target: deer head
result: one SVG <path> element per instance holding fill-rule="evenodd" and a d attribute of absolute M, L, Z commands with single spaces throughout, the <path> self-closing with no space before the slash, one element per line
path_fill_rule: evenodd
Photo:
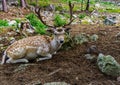
<path fill-rule="evenodd" d="M 68 23 L 63 26 L 60 27 L 56 26 L 48 25 L 43 19 L 41 13 L 41 8 L 40 7 L 35 9 L 35 13 L 36 13 L 38 18 L 39 18 L 42 23 L 48 27 L 47 31 L 53 34 L 55 39 L 57 39 L 55 40 L 62 44 L 64 41 L 64 36 L 66 35 L 63 35 L 71 29 L 66 27 L 66 26 L 70 25 L 73 21 L 74 20 L 72 16 L 73 16 L 73 12 L 74 4 L 71 4 L 71 2 L 69 2 L 69 10 L 70 18 Z"/>

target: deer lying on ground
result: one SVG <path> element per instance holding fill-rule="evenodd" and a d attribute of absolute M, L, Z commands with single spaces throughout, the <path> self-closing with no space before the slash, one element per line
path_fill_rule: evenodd
<path fill-rule="evenodd" d="M 36 11 L 36 12 L 38 16 L 38 17 L 41 21 L 41 22 L 49 27 L 53 27 L 46 30 L 54 35 L 54 37 L 52 38 L 48 36 L 44 35 L 29 37 L 16 41 L 8 47 L 5 51 L 2 59 L 2 63 L 0 64 L 11 63 L 26 63 L 30 61 L 28 60 L 35 59 L 39 56 L 40 56 L 37 60 L 38 61 L 46 60 L 47 59 L 51 59 L 53 54 L 55 54 L 57 50 L 59 50 L 63 43 L 64 43 L 65 33 L 67 30 L 68 32 L 70 28 L 66 28 L 60 27 L 61 28 L 56 28 L 52 26 L 47 25 L 42 19 L 40 12 L 40 7 L 38 11 Z M 67 24 L 65 25 L 71 24 L 72 20 Z M 41 56 L 44 56 L 44 57 L 41 58 Z"/>

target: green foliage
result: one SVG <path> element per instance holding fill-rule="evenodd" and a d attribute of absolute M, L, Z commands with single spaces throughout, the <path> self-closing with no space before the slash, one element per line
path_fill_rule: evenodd
<path fill-rule="evenodd" d="M 35 31 L 38 33 L 43 34 L 45 34 L 45 29 L 48 27 L 46 26 L 37 18 L 35 14 L 32 13 L 28 15 L 27 14 L 26 18 L 29 19 L 29 20 L 31 24 L 31 25 L 35 27 Z"/>
<path fill-rule="evenodd" d="M 3 26 L 8 26 L 8 21 L 4 20 L 0 20 L 0 27 Z"/>
<path fill-rule="evenodd" d="M 61 6 L 59 5 L 55 7 L 56 12 L 57 11 L 61 11 L 65 9 Z"/>
<path fill-rule="evenodd" d="M 86 15 L 84 12 L 83 14 L 79 14 L 79 19 L 83 19 Z"/>
<path fill-rule="evenodd" d="M 65 42 L 60 49 L 63 50 L 68 50 L 74 46 L 74 43 L 72 37 L 69 32 L 67 34 L 66 32 Z"/>
<path fill-rule="evenodd" d="M 62 2 L 67 2 L 71 1 L 72 3 L 72 1 L 81 2 L 83 0 L 59 0 Z"/>
<path fill-rule="evenodd" d="M 102 4 L 108 5 L 112 5 L 114 3 L 110 2 L 104 2 L 106 1 L 102 2 Z"/>
<path fill-rule="evenodd" d="M 35 4 L 37 3 L 33 2 L 31 3 L 30 4 L 30 5 L 35 6 L 37 5 Z"/>
<path fill-rule="evenodd" d="M 48 6 L 50 3 L 50 1 L 48 0 L 39 0 L 38 4 L 40 5 L 38 6 L 44 7 Z"/>
<path fill-rule="evenodd" d="M 57 26 L 62 26 L 66 24 L 66 20 L 61 18 L 63 17 L 62 16 L 58 14 L 57 14 L 54 19 L 54 25 Z"/>

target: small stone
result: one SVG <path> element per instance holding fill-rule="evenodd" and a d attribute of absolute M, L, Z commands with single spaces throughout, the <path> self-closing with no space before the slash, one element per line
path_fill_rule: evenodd
<path fill-rule="evenodd" d="M 93 56 L 90 54 L 86 54 L 85 57 L 86 59 L 90 60 L 94 59 L 95 56 Z"/>
<path fill-rule="evenodd" d="M 119 6 L 120 6 L 120 3 L 116 4 Z"/>
<path fill-rule="evenodd" d="M 46 83 L 42 85 L 71 85 L 64 82 L 52 82 L 50 83 Z"/>
<path fill-rule="evenodd" d="M 14 20 L 10 21 L 8 23 L 9 26 L 16 26 L 17 24 L 18 23 Z"/>
<path fill-rule="evenodd" d="M 89 41 L 88 38 L 89 35 L 85 34 L 86 33 L 82 33 L 80 34 L 75 36 L 74 39 L 75 43 L 77 44 L 81 44 L 85 43 Z"/>
<path fill-rule="evenodd" d="M 109 17 L 105 18 L 106 19 L 102 22 L 106 25 L 112 25 L 116 24 L 116 17 L 114 15 L 113 17 Z"/>
<path fill-rule="evenodd" d="M 120 75 L 118 78 L 117 76 L 117 81 L 120 82 Z"/>
<path fill-rule="evenodd" d="M 14 71 L 15 72 L 19 72 L 25 70 L 29 64 L 22 64 L 18 66 Z"/>
<path fill-rule="evenodd" d="M 93 41 L 97 41 L 99 37 L 97 36 L 99 35 L 93 34 L 94 35 L 90 36 L 90 39 Z"/>
<path fill-rule="evenodd" d="M 77 18 L 77 15 L 74 14 L 73 17 L 76 18 Z"/>
<path fill-rule="evenodd" d="M 120 39 L 120 32 L 118 32 L 115 36 L 117 40 Z"/>

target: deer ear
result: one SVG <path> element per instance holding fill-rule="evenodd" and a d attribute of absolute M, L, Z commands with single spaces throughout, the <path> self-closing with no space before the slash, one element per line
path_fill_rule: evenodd
<path fill-rule="evenodd" d="M 54 29 L 52 28 L 48 28 L 46 31 L 50 33 L 54 33 Z"/>
<path fill-rule="evenodd" d="M 68 31 L 72 28 L 64 28 L 65 32 L 70 32 Z"/>

